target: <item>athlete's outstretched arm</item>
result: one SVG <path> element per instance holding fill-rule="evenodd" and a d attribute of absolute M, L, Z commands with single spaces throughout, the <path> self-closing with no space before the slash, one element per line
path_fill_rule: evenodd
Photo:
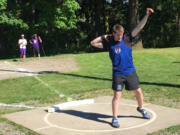
<path fill-rule="evenodd" d="M 142 30 L 145 25 L 150 14 L 154 12 L 155 11 L 151 8 L 147 8 L 146 11 L 146 15 L 144 17 L 139 23 L 133 30 L 131 33 L 132 37 L 134 37 Z"/>
<path fill-rule="evenodd" d="M 103 48 L 102 37 L 100 36 L 91 41 L 91 45 L 98 48 Z M 105 36 L 106 38 L 106 35 Z"/>

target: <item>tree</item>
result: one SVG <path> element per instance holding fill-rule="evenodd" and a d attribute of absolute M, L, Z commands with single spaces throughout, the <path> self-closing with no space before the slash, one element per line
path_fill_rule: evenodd
<path fill-rule="evenodd" d="M 80 7 L 76 0 L 66 0 L 60 1 L 54 0 L 48 1 L 50 0 L 15 0 L 17 1 L 11 0 L 2 0 L 0 3 L 0 26 L 1 24 L 0 30 L 1 34 L 0 41 L 0 51 L 5 52 L 10 52 L 13 54 L 0 53 L 1 56 L 10 55 L 17 55 L 18 50 L 17 41 L 21 33 L 24 33 L 27 39 L 31 38 L 31 34 L 38 33 L 43 38 L 45 49 L 50 52 L 56 51 L 55 53 L 59 52 L 59 48 L 66 48 L 71 38 L 70 32 L 78 28 L 76 25 L 78 18 L 76 15 L 76 11 L 81 8 Z M 9 30 L 7 33 L 7 28 Z"/>
<path fill-rule="evenodd" d="M 129 0 L 129 28 L 131 32 L 138 24 L 139 22 L 139 1 L 137 0 Z M 142 39 L 140 35 L 140 32 L 135 38 L 133 45 L 135 48 L 143 48 Z"/>
<path fill-rule="evenodd" d="M 10 55 L 12 53 L 11 51 L 16 49 L 16 46 L 8 43 L 11 42 L 15 42 L 15 41 L 14 37 L 18 37 L 16 36 L 6 36 L 9 35 L 14 35 L 16 30 L 19 29 L 17 30 L 23 31 L 28 30 L 29 27 L 28 26 L 23 20 L 19 18 L 18 10 L 12 10 L 10 6 L 8 5 L 11 5 L 13 1 L 1 0 L 0 3 L 0 53 L 2 56 L 5 55 Z M 16 8 L 16 6 L 13 7 Z M 10 49 L 11 47 L 11 50 Z"/>
<path fill-rule="evenodd" d="M 152 47 L 156 48 L 163 47 L 172 47 L 179 46 L 180 44 L 180 20 L 179 18 L 180 14 L 180 1 L 174 0 L 163 0 L 155 1 L 157 0 L 147 1 L 139 0 L 141 5 L 141 7 L 140 12 L 142 17 L 142 10 L 147 7 L 152 7 L 155 11 L 155 12 L 149 19 L 145 28 L 142 32 L 143 43 L 145 47 Z"/>
<path fill-rule="evenodd" d="M 79 34 L 78 44 L 80 44 L 80 47 L 82 47 L 82 49 L 89 49 L 90 47 L 90 45 L 89 44 L 92 39 L 103 34 L 107 33 L 111 33 L 112 26 L 117 23 L 118 23 L 122 24 L 126 29 L 127 27 L 127 23 L 128 17 L 127 19 L 128 9 L 128 4 L 123 1 L 119 0 L 113 0 L 111 4 L 107 3 L 105 0 L 101 0 L 97 1 L 93 0 L 89 1 L 85 0 L 78 0 L 79 3 L 81 7 L 80 11 L 78 13 L 80 19 L 78 23 L 79 31 L 77 31 Z"/>

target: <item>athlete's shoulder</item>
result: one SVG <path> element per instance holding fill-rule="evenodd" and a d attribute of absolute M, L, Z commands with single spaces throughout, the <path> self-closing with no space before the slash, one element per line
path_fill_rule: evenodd
<path fill-rule="evenodd" d="M 126 33 L 123 35 L 124 39 L 132 39 L 132 37 L 131 33 L 127 32 L 129 33 Z"/>
<path fill-rule="evenodd" d="M 127 33 L 125 34 L 124 34 L 123 38 L 126 45 L 130 47 L 131 47 L 131 44 L 133 40 L 133 38 L 131 34 L 132 33 Z"/>

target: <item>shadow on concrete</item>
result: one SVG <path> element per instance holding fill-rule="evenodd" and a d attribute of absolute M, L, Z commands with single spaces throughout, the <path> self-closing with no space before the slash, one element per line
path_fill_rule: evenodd
<path fill-rule="evenodd" d="M 105 123 L 111 125 L 111 122 L 105 120 L 101 120 L 103 119 L 112 118 L 112 116 L 98 113 L 86 112 L 74 110 L 59 110 L 61 111 L 57 111 L 57 113 L 63 113 L 71 115 L 85 119 L 92 120 L 98 122 Z M 119 115 L 118 118 L 133 118 L 138 119 L 136 118 L 141 119 L 145 119 L 142 117 L 130 115 L 124 116 L 126 115 Z"/>

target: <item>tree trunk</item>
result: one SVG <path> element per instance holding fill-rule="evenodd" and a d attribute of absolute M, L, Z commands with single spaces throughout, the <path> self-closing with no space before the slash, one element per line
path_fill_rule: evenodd
<path fill-rule="evenodd" d="M 105 27 L 104 30 L 105 28 L 105 33 L 108 33 L 109 31 L 109 17 L 110 16 L 106 15 L 104 17 L 105 22 L 104 20 L 105 25 L 104 23 Z"/>
<path fill-rule="evenodd" d="M 176 19 L 176 27 L 177 31 L 180 31 L 180 18 L 178 13 L 177 12 Z"/>
<path fill-rule="evenodd" d="M 98 36 L 102 34 L 103 32 L 103 26 L 101 18 L 103 15 L 102 16 L 103 10 L 104 0 L 99 0 L 95 2 L 95 17 L 94 15 L 95 20 L 95 24 L 96 36 Z"/>
<path fill-rule="evenodd" d="M 138 4 L 138 0 L 129 0 L 129 27 L 131 32 L 135 27 L 136 27 L 139 22 L 138 6 L 139 2 Z M 133 47 L 136 48 L 143 48 L 141 36 L 140 38 L 140 34 L 138 34 L 135 39 L 135 42 L 133 42 Z"/>
<path fill-rule="evenodd" d="M 60 4 L 64 1 L 62 0 L 57 0 L 57 3 Z"/>

